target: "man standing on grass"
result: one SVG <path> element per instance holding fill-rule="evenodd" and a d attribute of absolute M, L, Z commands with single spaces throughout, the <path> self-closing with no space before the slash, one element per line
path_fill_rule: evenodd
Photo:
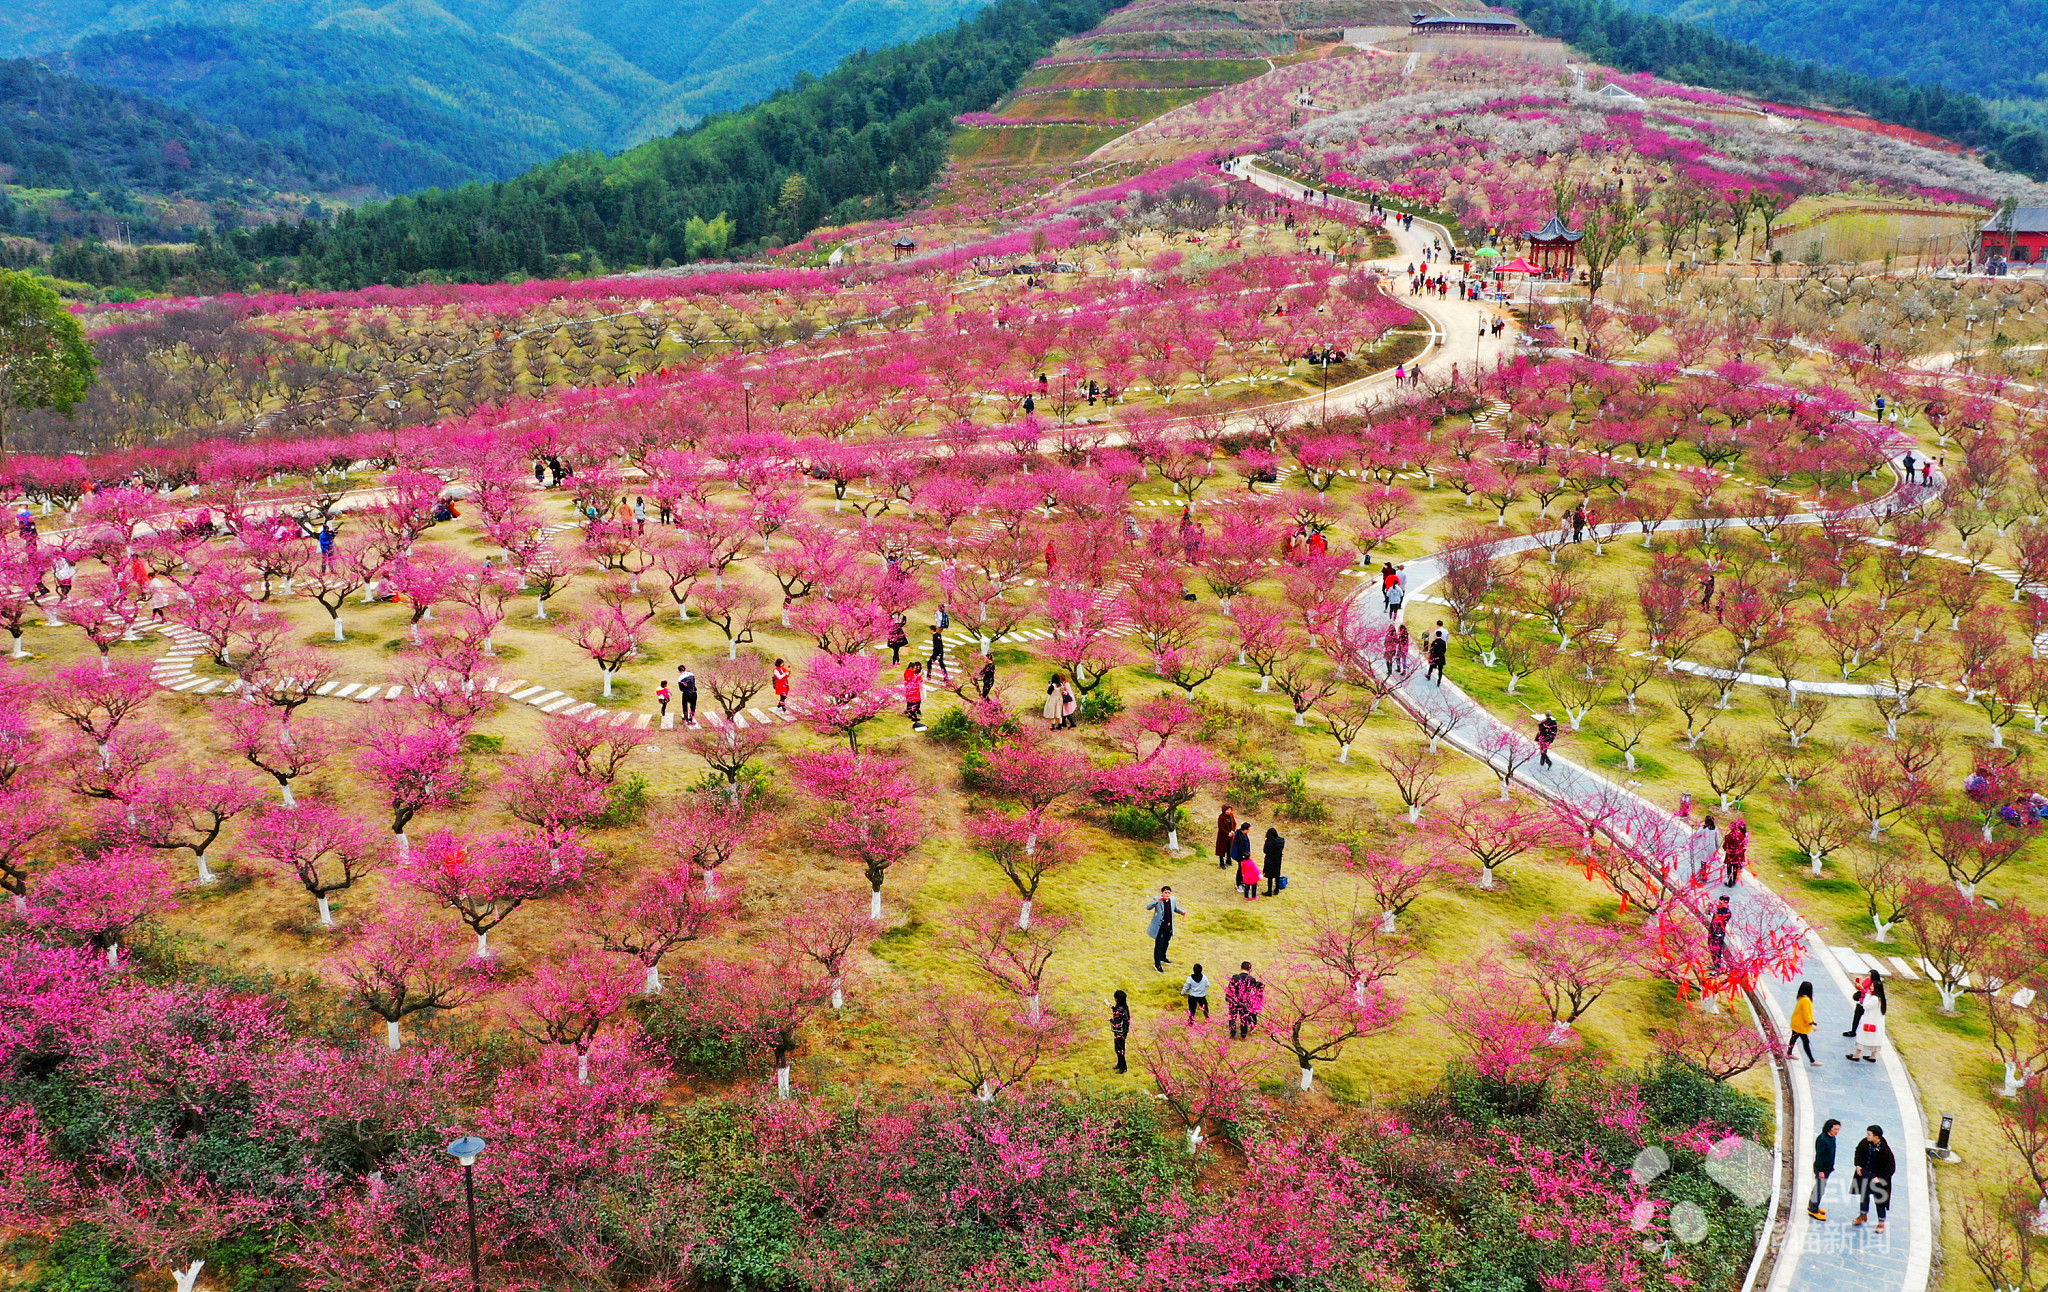
<path fill-rule="evenodd" d="M 1179 905 L 1170 886 L 1163 886 L 1158 897 L 1149 902 L 1146 909 L 1152 913 L 1147 933 L 1154 939 L 1155 972 L 1163 972 L 1164 963 L 1169 963 L 1167 953 L 1174 931 L 1174 916 L 1187 913 Z"/>

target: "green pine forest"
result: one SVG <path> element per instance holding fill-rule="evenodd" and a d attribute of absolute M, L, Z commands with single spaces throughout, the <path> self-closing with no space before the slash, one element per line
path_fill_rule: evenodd
<path fill-rule="evenodd" d="M 599 273 L 747 253 L 800 238 L 815 227 L 901 211 L 941 172 L 954 115 L 991 106 L 1059 37 L 1090 28 L 1112 6 L 1108 0 L 1001 0 L 949 31 L 874 53 L 857 54 L 823 77 L 799 76 L 796 85 L 742 111 L 721 114 L 613 157 L 580 150 L 507 180 L 434 190 L 320 218 L 200 235 L 193 250 L 117 250 L 89 240 L 60 245 L 43 265 L 53 276 L 114 291 L 199 292 L 260 287 L 350 288 L 382 283 L 495 280 Z M 1785 102 L 1833 104 L 1982 147 L 1992 162 L 2041 177 L 2048 169 L 2048 150 L 2039 131 L 1995 116 L 1972 95 L 1794 62 L 1684 23 L 1637 12 L 1606 0 L 1525 0 L 1518 10 L 1536 30 L 1564 38 L 1600 62 Z"/>
<path fill-rule="evenodd" d="M 993 105 L 1059 37 L 1092 27 L 1111 6 L 1108 0 L 1001 0 L 946 32 L 879 52 L 857 54 L 823 77 L 800 76 L 796 85 L 744 111 L 707 118 L 696 126 L 609 158 L 587 151 L 560 158 L 508 181 L 421 193 L 316 221 L 282 223 L 203 239 L 194 252 L 122 251 L 89 244 L 59 248 L 49 270 L 61 279 L 149 290 L 199 290 L 294 283 L 331 289 L 434 279 L 469 281 L 596 272 L 716 256 L 797 239 L 815 226 L 896 212 L 925 188 L 946 164 L 953 116 Z"/>
<path fill-rule="evenodd" d="M 2048 7 L 2035 0 L 1949 0 L 1939 5 L 1913 0 L 1726 0 L 1628 0 L 1634 8 L 1705 25 L 1720 34 L 1802 59 L 1810 59 L 1876 76 L 1897 76 L 1916 83 L 1937 85 L 1982 96 L 1996 114 L 2048 124 L 2048 64 L 2041 52 L 2048 44 Z"/>

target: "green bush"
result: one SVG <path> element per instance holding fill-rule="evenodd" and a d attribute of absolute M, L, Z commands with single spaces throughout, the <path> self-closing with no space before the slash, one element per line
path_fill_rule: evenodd
<path fill-rule="evenodd" d="M 741 767 L 737 783 L 741 791 L 758 803 L 772 803 L 780 798 L 773 775 L 765 766 L 757 761 L 750 761 Z M 708 771 L 686 785 L 685 789 L 692 792 L 714 792 L 729 793 L 732 788 L 723 776 L 714 771 Z"/>
<path fill-rule="evenodd" d="M 985 753 L 978 749 L 969 749 L 962 757 L 961 771 L 963 787 L 972 792 L 986 792 L 988 788 L 989 761 Z"/>
<path fill-rule="evenodd" d="M 1125 806 L 1113 809 L 1108 815 L 1106 825 L 1111 832 L 1127 838 L 1143 841 L 1164 840 L 1166 831 L 1153 814 L 1140 807 Z M 1184 807 L 1175 810 L 1175 829 L 1184 831 L 1188 825 L 1188 814 Z"/>
<path fill-rule="evenodd" d="M 597 821 L 600 826 L 617 827 L 636 824 L 644 817 L 649 801 L 649 782 L 639 774 L 629 774 L 611 785 L 608 790 L 606 809 Z"/>
<path fill-rule="evenodd" d="M 502 752 L 504 744 L 504 737 L 474 732 L 467 735 L 464 740 L 465 751 L 474 754 L 497 754 Z"/>
<path fill-rule="evenodd" d="M 1077 717 L 1079 721 L 1091 723 L 1106 722 L 1124 711 L 1124 705 L 1120 695 L 1099 684 L 1094 690 L 1086 693 L 1082 698 Z"/>
<path fill-rule="evenodd" d="M 126 1269 L 134 1259 L 97 1226 L 82 1222 L 69 1225 L 60 1231 L 40 1264 L 35 1281 L 29 1285 L 29 1292 L 120 1292 L 133 1286 Z"/>
<path fill-rule="evenodd" d="M 715 1080 L 726 1080 L 746 1072 L 756 1066 L 760 1052 L 692 1014 L 684 1003 L 668 993 L 646 998 L 639 1009 L 643 1032 L 655 1051 L 678 1071 Z"/>

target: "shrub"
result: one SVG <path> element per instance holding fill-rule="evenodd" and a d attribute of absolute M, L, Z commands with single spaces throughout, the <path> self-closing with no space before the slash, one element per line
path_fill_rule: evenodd
<path fill-rule="evenodd" d="M 1098 685 L 1096 689 L 1083 695 L 1076 719 L 1083 722 L 1096 723 L 1106 722 L 1122 712 L 1125 706 L 1119 695 L 1105 686 Z"/>
<path fill-rule="evenodd" d="M 647 998 L 638 1010 L 646 1042 L 656 1054 L 680 1072 L 716 1080 L 732 1079 L 754 1067 L 761 1052 L 697 1017 L 673 995 L 665 994 Z"/>
<path fill-rule="evenodd" d="M 961 771 L 963 787 L 972 792 L 987 792 L 988 788 L 987 778 L 989 769 L 989 762 L 985 753 L 979 749 L 969 749 L 962 757 Z"/>
<path fill-rule="evenodd" d="M 644 816 L 649 802 L 649 782 L 640 774 L 629 774 L 610 786 L 607 793 L 607 806 L 597 823 L 602 826 L 615 827 L 637 824 Z"/>
<path fill-rule="evenodd" d="M 1125 806 L 1113 809 L 1107 816 L 1106 825 L 1111 832 L 1126 838 L 1143 841 L 1164 840 L 1166 831 L 1152 814 L 1140 807 Z M 1185 808 L 1178 808 L 1175 815 L 1175 830 L 1185 831 L 1188 826 L 1188 815 Z"/>
<path fill-rule="evenodd" d="M 96 1225 L 80 1222 L 61 1229 L 42 1261 L 35 1281 L 29 1285 L 29 1292 L 124 1292 L 133 1285 L 126 1271 L 133 1258 Z"/>
<path fill-rule="evenodd" d="M 757 803 L 770 804 L 780 801 L 780 793 L 773 773 L 758 761 L 749 761 L 741 767 L 737 780 L 738 787 Z M 731 787 L 723 776 L 714 771 L 705 773 L 685 786 L 687 791 L 730 793 Z"/>

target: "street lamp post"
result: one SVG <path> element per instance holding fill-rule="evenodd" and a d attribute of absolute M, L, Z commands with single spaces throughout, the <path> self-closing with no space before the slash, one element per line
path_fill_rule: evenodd
<path fill-rule="evenodd" d="M 463 1170 L 467 1211 L 470 1262 L 473 1292 L 481 1292 L 480 1263 L 473 1182 L 473 1166 L 486 1147 L 485 1140 L 474 1136 L 465 1136 L 447 1145 L 446 1151 L 457 1160 Z"/>
<path fill-rule="evenodd" d="M 754 387 L 754 383 L 750 381 L 741 382 L 743 390 L 743 426 L 746 433 L 751 434 L 751 392 Z"/>

